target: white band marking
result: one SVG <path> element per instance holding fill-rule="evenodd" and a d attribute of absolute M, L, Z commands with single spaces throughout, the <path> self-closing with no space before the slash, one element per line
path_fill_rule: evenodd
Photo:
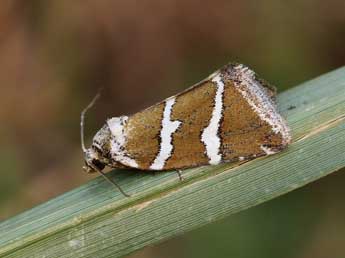
<path fill-rule="evenodd" d="M 209 164 L 215 165 L 220 163 L 221 161 L 220 149 L 221 141 L 218 135 L 219 128 L 220 126 L 220 122 L 222 117 L 223 103 L 224 84 L 219 74 L 218 74 L 211 80 L 216 83 L 217 88 L 215 98 L 215 104 L 210 121 L 209 125 L 203 131 L 201 138 L 201 140 L 204 144 L 206 148 L 206 153 L 209 159 Z"/>
<path fill-rule="evenodd" d="M 166 104 L 164 109 L 162 123 L 162 128 L 160 132 L 161 143 L 160 144 L 160 150 L 154 161 L 150 167 L 150 169 L 155 170 L 162 170 L 164 167 L 165 163 L 170 156 L 171 156 L 173 148 L 172 141 L 172 134 L 176 132 L 181 123 L 180 121 L 171 121 L 171 113 L 173 106 L 175 102 L 175 98 L 174 97 L 166 100 Z"/>
<path fill-rule="evenodd" d="M 120 117 L 114 117 L 108 120 L 107 123 L 111 132 L 112 136 L 113 136 L 111 140 L 111 155 L 114 160 L 124 165 L 129 167 L 138 168 L 138 166 L 137 162 L 133 159 L 129 157 L 125 149 L 126 139 L 127 135 L 126 134 L 124 125 L 127 123 L 128 117 L 126 116 L 122 116 Z"/>

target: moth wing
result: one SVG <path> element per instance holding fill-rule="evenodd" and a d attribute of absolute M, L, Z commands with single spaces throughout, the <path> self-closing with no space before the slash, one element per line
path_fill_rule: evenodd
<path fill-rule="evenodd" d="M 241 160 L 248 160 L 256 157 L 273 154 L 283 149 L 289 141 L 286 137 L 285 132 L 278 132 L 275 128 L 274 123 L 270 123 L 269 119 L 262 119 L 269 114 L 273 115 L 278 123 L 282 123 L 285 130 L 285 123 L 275 109 L 275 104 L 268 94 L 264 103 L 257 99 L 248 99 L 250 95 L 243 89 L 243 93 L 235 86 L 233 81 L 227 81 L 224 93 L 224 103 L 223 118 L 220 127 L 220 137 L 222 140 L 221 148 L 222 160 L 226 161 Z M 270 110 L 263 110 L 268 107 Z M 264 87 L 262 90 L 266 90 Z M 255 109 L 254 105 L 257 105 Z"/>
<path fill-rule="evenodd" d="M 277 111 L 271 97 L 275 95 L 275 91 L 262 80 L 258 79 L 252 71 L 241 65 L 229 65 L 217 72 L 207 79 L 181 93 L 147 109 L 129 117 L 126 127 L 126 133 L 127 137 L 126 150 L 129 156 L 137 162 L 139 169 L 150 170 L 161 170 L 176 169 L 211 164 L 216 164 L 222 161 L 244 160 L 275 153 L 284 148 L 288 143 L 290 138 L 286 124 Z"/>

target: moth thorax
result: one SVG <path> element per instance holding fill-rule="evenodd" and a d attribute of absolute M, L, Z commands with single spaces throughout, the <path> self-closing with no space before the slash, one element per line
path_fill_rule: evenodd
<path fill-rule="evenodd" d="M 108 120 L 107 124 L 109 128 L 111 136 L 109 141 L 110 145 L 110 152 L 112 160 L 113 161 L 126 167 L 132 167 L 136 168 L 138 165 L 135 160 L 131 158 L 126 149 L 128 128 L 127 126 L 128 120 L 128 116 L 122 116 L 118 117 L 114 117 Z"/>
<path fill-rule="evenodd" d="M 111 132 L 109 127 L 107 123 L 96 133 L 96 134 L 93 139 L 92 148 L 93 148 L 97 150 L 104 155 L 110 151 L 110 146 Z"/>
<path fill-rule="evenodd" d="M 108 119 L 106 124 L 101 128 L 93 138 L 93 142 L 91 148 L 87 151 L 86 155 L 88 158 L 87 163 L 92 161 L 92 164 L 97 164 L 97 166 L 102 166 L 106 165 L 110 167 L 138 167 L 136 161 L 129 156 L 126 150 L 127 133 L 126 128 L 128 117 L 126 116 L 122 116 L 120 117 L 115 117 Z"/>

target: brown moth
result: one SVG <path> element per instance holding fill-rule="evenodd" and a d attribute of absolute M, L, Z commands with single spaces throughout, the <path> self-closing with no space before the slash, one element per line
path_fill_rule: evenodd
<path fill-rule="evenodd" d="M 246 66 L 232 63 L 225 66 L 202 81 L 182 92 L 144 110 L 129 116 L 123 116 L 110 118 L 94 137 L 92 145 L 88 150 L 83 146 L 87 172 L 101 171 L 106 166 L 113 168 L 134 168 L 142 170 L 175 170 L 209 164 L 213 165 L 226 162 L 249 160 L 257 157 L 274 154 L 284 149 L 289 143 L 291 139 L 288 126 L 276 109 L 275 100 L 275 90 Z"/>

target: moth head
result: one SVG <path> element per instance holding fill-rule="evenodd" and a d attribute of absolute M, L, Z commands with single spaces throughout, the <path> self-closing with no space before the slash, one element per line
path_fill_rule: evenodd
<path fill-rule="evenodd" d="M 93 173 L 97 171 L 95 170 L 99 170 L 101 171 L 105 168 L 105 164 L 100 161 L 98 152 L 91 147 L 84 152 L 84 156 L 85 164 L 83 167 L 83 170 L 88 173 Z"/>

